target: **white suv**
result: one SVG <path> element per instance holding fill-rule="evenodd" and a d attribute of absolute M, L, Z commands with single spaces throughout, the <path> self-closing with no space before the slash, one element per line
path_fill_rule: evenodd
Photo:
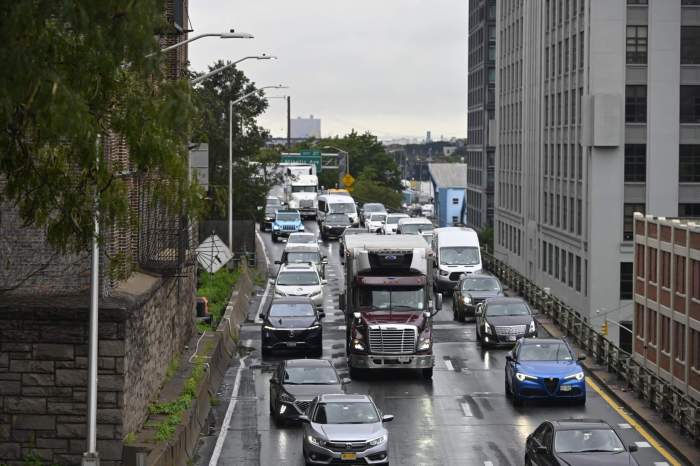
<path fill-rule="evenodd" d="M 306 296 L 310 298 L 317 309 L 323 309 L 324 293 L 323 285 L 327 283 L 325 279 L 321 279 L 315 266 L 310 263 L 293 263 L 289 264 L 282 264 L 276 278 L 269 281 L 274 285 L 274 294 L 276 297 L 295 296 Z"/>
<path fill-rule="evenodd" d="M 386 235 L 392 235 L 396 234 L 397 226 L 398 228 L 398 223 L 401 218 L 409 218 L 409 215 L 405 214 L 397 213 L 393 213 L 387 215 L 385 222 L 382 228 L 382 233 Z"/>

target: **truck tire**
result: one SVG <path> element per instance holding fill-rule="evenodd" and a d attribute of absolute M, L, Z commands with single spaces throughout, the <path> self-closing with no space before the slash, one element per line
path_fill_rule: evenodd
<path fill-rule="evenodd" d="M 428 380 L 432 379 L 433 375 L 433 367 L 429 368 L 422 369 L 422 375 L 424 379 Z"/>
<path fill-rule="evenodd" d="M 361 369 L 355 368 L 351 366 L 349 368 L 349 374 L 352 380 L 357 380 L 361 379 L 364 374 Z"/>

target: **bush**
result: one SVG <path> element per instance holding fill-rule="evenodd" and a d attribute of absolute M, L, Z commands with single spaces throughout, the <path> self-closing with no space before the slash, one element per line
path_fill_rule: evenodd
<path fill-rule="evenodd" d="M 236 282 L 239 276 L 239 271 L 230 272 L 227 268 L 224 267 L 214 274 L 209 274 L 208 272 L 199 270 L 199 286 L 197 292 L 197 297 L 206 297 L 208 300 L 209 311 L 215 320 L 220 320 L 222 314 L 230 297 L 232 289 Z"/>

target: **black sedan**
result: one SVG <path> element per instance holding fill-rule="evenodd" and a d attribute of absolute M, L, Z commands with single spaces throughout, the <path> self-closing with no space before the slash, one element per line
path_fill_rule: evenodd
<path fill-rule="evenodd" d="M 326 215 L 325 219 L 321 222 L 320 229 L 320 235 L 323 240 L 326 240 L 332 238 L 340 238 L 346 228 L 351 227 L 351 221 L 347 214 L 336 213 Z"/>
<path fill-rule="evenodd" d="M 552 465 L 581 466 L 596 465 L 615 466 L 619 465 L 632 466 L 638 465 L 631 453 L 637 450 L 637 446 L 631 443 L 626 449 L 617 433 L 605 421 L 590 419 L 567 419 L 555 421 L 545 421 L 531 434 L 527 438 L 526 442 L 525 465 Z"/>
<path fill-rule="evenodd" d="M 493 297 L 503 296 L 503 289 L 498 279 L 488 274 L 470 274 L 462 277 L 455 288 L 453 294 L 453 307 L 454 319 L 462 322 L 469 318 L 475 318 L 475 311 L 477 306 L 482 303 L 485 299 Z"/>
<path fill-rule="evenodd" d="M 483 348 L 499 345 L 514 345 L 519 338 L 528 337 L 535 337 L 537 333 L 534 318 L 528 305 L 522 298 L 504 297 L 496 297 L 487 299 L 477 307 L 476 314 L 477 318 L 476 327 L 477 338 Z"/>
<path fill-rule="evenodd" d="M 276 421 L 291 421 L 298 420 L 300 415 L 304 414 L 315 396 L 323 394 L 344 394 L 343 384 L 349 382 L 349 378 L 341 380 L 330 361 L 319 359 L 293 359 L 281 362 L 270 380 L 270 413 Z"/>
<path fill-rule="evenodd" d="M 310 298 L 306 297 L 285 297 L 283 298 L 275 298 L 266 312 L 259 314 L 262 320 L 261 337 L 263 355 L 267 355 L 271 350 L 279 349 L 294 350 L 302 350 L 320 355 L 322 351 L 322 332 L 321 319 L 326 316 L 322 310 L 316 310 Z"/>

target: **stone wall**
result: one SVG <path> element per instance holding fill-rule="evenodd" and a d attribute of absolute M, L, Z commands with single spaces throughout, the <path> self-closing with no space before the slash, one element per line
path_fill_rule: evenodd
<path fill-rule="evenodd" d="M 88 294 L 76 296 L 53 297 L 29 296 L 4 296 L 0 304 L 0 462 L 13 466 L 22 464 L 21 459 L 32 453 L 58 465 L 77 465 L 85 448 L 87 368 L 88 362 Z M 193 310 L 195 284 L 194 269 L 189 269 L 184 277 L 165 280 L 137 273 L 116 291 L 112 297 L 100 299 L 98 384 L 98 446 L 103 466 L 121 465 L 123 437 L 129 432 L 138 428 L 147 415 L 147 404 L 156 397 L 169 361 L 181 350 L 194 331 Z"/>

